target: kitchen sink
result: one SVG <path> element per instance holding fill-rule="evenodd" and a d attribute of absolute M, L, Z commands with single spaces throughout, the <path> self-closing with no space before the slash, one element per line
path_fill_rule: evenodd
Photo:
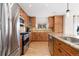
<path fill-rule="evenodd" d="M 78 38 L 68 37 L 60 37 L 63 38 L 65 40 L 66 40 L 73 43 L 77 45 L 79 45 L 79 39 Z"/>

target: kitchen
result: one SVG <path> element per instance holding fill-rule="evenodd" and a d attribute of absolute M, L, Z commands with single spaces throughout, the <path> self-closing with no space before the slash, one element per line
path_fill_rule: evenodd
<path fill-rule="evenodd" d="M 15 4 L 11 3 L 0 3 L 0 56 L 79 56 L 79 10 L 78 12 L 79 8 L 79 3 L 13 3 Z"/>

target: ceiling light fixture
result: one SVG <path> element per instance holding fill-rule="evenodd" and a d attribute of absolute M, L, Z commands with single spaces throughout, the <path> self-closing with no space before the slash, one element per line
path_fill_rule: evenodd
<path fill-rule="evenodd" d="M 67 3 L 67 7 L 66 14 L 68 17 L 70 12 L 69 7 L 69 3 Z"/>

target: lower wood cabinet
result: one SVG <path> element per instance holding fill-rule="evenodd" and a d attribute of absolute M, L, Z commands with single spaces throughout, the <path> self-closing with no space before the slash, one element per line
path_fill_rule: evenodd
<path fill-rule="evenodd" d="M 48 32 L 31 32 L 30 37 L 30 41 L 48 41 Z"/>
<path fill-rule="evenodd" d="M 52 56 L 79 56 L 79 50 L 78 50 L 73 47 L 72 47 L 69 45 L 65 43 L 54 37 L 50 38 L 52 39 L 48 38 L 48 42 L 49 50 Z"/>
<path fill-rule="evenodd" d="M 66 52 L 66 50 L 62 49 L 62 47 L 64 48 L 65 46 L 62 46 L 62 43 L 61 42 L 59 43 L 59 40 L 57 39 L 54 40 L 54 45 L 53 46 L 54 46 L 54 51 L 53 51 L 53 54 L 54 56 L 69 56 L 70 54 Z M 60 46 L 61 45 L 61 46 Z"/>
<path fill-rule="evenodd" d="M 56 42 L 58 45 L 57 46 L 62 50 L 60 51 L 64 51 L 66 54 L 64 55 L 73 56 L 79 56 L 79 50 L 73 47 L 72 47 L 69 45 L 59 40 L 56 40 Z"/>

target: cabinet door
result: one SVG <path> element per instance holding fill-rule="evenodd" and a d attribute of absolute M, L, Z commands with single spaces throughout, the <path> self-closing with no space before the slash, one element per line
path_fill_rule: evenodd
<path fill-rule="evenodd" d="M 57 24 L 64 24 L 62 23 L 63 21 L 63 16 L 55 16 L 54 19 L 54 23 Z"/>
<path fill-rule="evenodd" d="M 29 17 L 21 8 L 20 11 L 20 17 L 21 15 L 24 19 L 24 24 L 28 25 L 29 23 Z"/>
<path fill-rule="evenodd" d="M 64 49 L 63 50 L 61 46 L 62 46 L 61 42 L 57 39 L 55 39 L 54 42 L 54 56 L 69 56 L 69 55 Z M 63 48 L 65 47 L 64 45 Z"/>
<path fill-rule="evenodd" d="M 36 17 L 31 17 L 32 25 L 32 27 L 35 27 L 36 25 Z"/>
<path fill-rule="evenodd" d="M 52 28 L 53 26 L 53 19 L 54 21 L 53 17 L 49 17 L 48 20 L 49 28 Z"/>
<path fill-rule="evenodd" d="M 54 39 L 54 48 L 53 55 L 55 56 L 59 56 L 60 54 L 59 50 L 58 52 L 58 47 L 56 43 L 56 39 Z"/>
<path fill-rule="evenodd" d="M 42 37 L 43 35 L 43 40 L 46 41 L 48 41 L 48 32 L 43 32 Z"/>
<path fill-rule="evenodd" d="M 35 41 L 38 40 L 38 32 L 32 32 L 31 37 L 32 35 L 32 37 L 31 41 Z"/>
<path fill-rule="evenodd" d="M 54 32 L 57 33 L 63 33 L 63 16 L 55 16 L 54 19 Z"/>

